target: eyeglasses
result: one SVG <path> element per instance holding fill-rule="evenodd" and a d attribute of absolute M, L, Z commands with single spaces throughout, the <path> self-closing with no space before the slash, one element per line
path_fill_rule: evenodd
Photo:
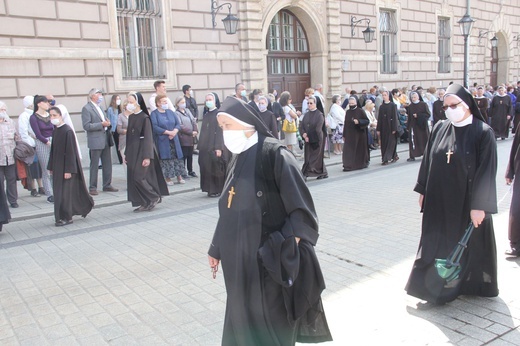
<path fill-rule="evenodd" d="M 445 112 L 448 108 L 455 109 L 459 106 L 458 105 L 462 103 L 462 101 L 459 102 L 455 104 L 449 105 L 443 105 L 442 108 Z"/>

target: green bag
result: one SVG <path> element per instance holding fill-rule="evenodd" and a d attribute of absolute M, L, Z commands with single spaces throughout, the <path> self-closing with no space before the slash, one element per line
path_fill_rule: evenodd
<path fill-rule="evenodd" d="M 460 260 L 469 240 L 474 229 L 474 225 L 471 221 L 461 239 L 448 258 L 444 259 L 435 259 L 435 266 L 437 270 L 438 275 L 442 278 L 446 280 L 446 282 L 450 282 L 458 278 L 461 270 Z"/>

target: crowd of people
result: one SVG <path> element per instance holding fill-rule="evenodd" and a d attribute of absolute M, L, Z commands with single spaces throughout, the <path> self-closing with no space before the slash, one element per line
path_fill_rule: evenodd
<path fill-rule="evenodd" d="M 259 88 L 248 94 L 243 83 L 235 85 L 235 93 L 220 103 L 218 94 L 210 92 L 205 95 L 201 122 L 191 86 L 185 85 L 180 96 L 170 101 L 164 81 L 156 81 L 148 105 L 140 92 L 112 96 L 108 107 L 103 110 L 104 92 L 93 87 L 81 112 L 82 127 L 86 133 L 90 164 L 89 181 L 82 175 L 81 152 L 68 111 L 50 95 L 27 96 L 23 100 L 25 109 L 18 119 L 18 127 L 8 116 L 6 103 L 0 103 L 0 226 L 10 220 L 9 208 L 18 208 L 17 178 L 33 197 L 45 195 L 49 203 L 54 203 L 55 226 L 70 225 L 75 214 L 86 218 L 94 206 L 93 196 L 98 195 L 98 169 L 102 170 L 101 191 L 118 192 L 112 184 L 112 146 L 127 175 L 127 195 L 136 213 L 151 211 L 169 194 L 168 186 L 185 183 L 185 179 L 199 178 L 202 191 L 209 197 L 219 197 L 219 219 L 208 253 L 209 264 L 215 276 L 221 263 L 224 268 L 227 294 L 233 297 L 226 309 L 223 343 L 247 343 L 260 339 L 266 344 L 293 344 L 297 341 L 327 341 L 331 339 L 321 301 L 324 282 L 314 250 L 318 235 L 318 223 L 313 201 L 305 182 L 310 177 L 326 180 L 328 173 L 324 160 L 326 148 L 341 156 L 344 172 L 366 168 L 370 165 L 370 152 L 379 148 L 383 166 L 398 162 L 397 147 L 398 142 L 408 143 L 408 163 L 422 157 L 416 187 L 423 218 L 419 247 L 406 288 L 407 293 L 423 300 L 421 307 L 446 304 L 462 294 L 493 297 L 498 295 L 496 248 L 491 214 L 497 213 L 496 182 L 497 160 L 496 141 L 508 138 L 511 127 L 520 126 L 520 86 L 500 85 L 494 89 L 477 85 L 467 89 L 454 83 L 443 89 L 417 87 L 388 89 L 374 87 L 359 94 L 347 88 L 346 96 L 332 95 L 330 110 L 326 112 L 322 85 L 306 89 L 300 111 L 293 105 L 291 92 L 273 90 L 265 96 Z M 520 241 L 518 184 L 513 186 L 509 235 L 511 248 L 505 254 L 520 257 Z M 520 168 L 520 138 L 515 136 L 505 182 L 513 185 L 516 171 Z M 459 244 L 464 247 L 456 263 L 447 262 Z M 295 145 L 303 149 L 303 167 L 299 167 Z M 299 293 L 311 290 L 310 299 L 303 301 Z M 199 174 L 194 171 L 194 154 L 198 154 Z M 449 277 L 440 269 L 450 269 L 456 265 Z"/>

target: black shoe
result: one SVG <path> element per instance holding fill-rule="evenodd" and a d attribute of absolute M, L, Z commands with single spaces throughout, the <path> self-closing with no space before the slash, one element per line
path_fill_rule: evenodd
<path fill-rule="evenodd" d="M 150 211 L 155 208 L 155 207 L 159 202 L 160 204 L 161 199 L 160 197 L 156 200 L 151 202 L 145 209 L 145 211 Z"/>
<path fill-rule="evenodd" d="M 192 177 L 197 178 L 198 176 L 195 172 L 191 172 L 187 174 Z"/>
<path fill-rule="evenodd" d="M 389 162 L 387 161 L 383 161 L 385 162 L 382 162 L 383 167 L 384 166 L 389 164 Z"/>
<path fill-rule="evenodd" d="M 187 174 L 182 174 L 184 175 L 181 175 L 183 179 L 188 179 L 191 177 Z"/>
<path fill-rule="evenodd" d="M 47 199 L 47 202 L 50 203 L 54 203 L 54 199 L 53 196 L 49 196 Z"/>
<path fill-rule="evenodd" d="M 141 212 L 146 210 L 147 206 L 141 206 L 133 210 L 133 212 Z"/>
<path fill-rule="evenodd" d="M 321 175 L 323 176 L 318 176 L 317 179 L 327 179 L 328 177 L 328 175 Z"/>
<path fill-rule="evenodd" d="M 73 223 L 73 220 L 60 220 L 54 224 L 56 225 L 54 226 L 59 227 L 71 224 Z"/>
<path fill-rule="evenodd" d="M 415 161 L 415 158 L 411 157 L 406 160 L 409 162 Z"/>
<path fill-rule="evenodd" d="M 18 208 L 19 207 L 18 203 L 15 202 L 10 204 L 11 208 Z"/>
<path fill-rule="evenodd" d="M 520 249 L 515 248 L 511 248 L 511 249 L 505 251 L 505 255 L 510 256 L 516 257 L 520 257 Z"/>
<path fill-rule="evenodd" d="M 45 195 L 45 191 L 44 188 L 40 187 L 38 190 L 38 193 L 41 195 Z"/>
<path fill-rule="evenodd" d="M 31 192 L 31 196 L 34 197 L 39 197 L 41 196 L 36 189 L 32 189 Z"/>
<path fill-rule="evenodd" d="M 418 310 L 428 310 L 433 308 L 442 306 L 446 304 L 447 303 L 438 303 L 426 301 L 427 302 L 420 302 L 416 305 Z"/>
<path fill-rule="evenodd" d="M 216 197 L 220 197 L 220 193 L 208 193 L 208 197 L 212 197 L 212 198 Z"/>

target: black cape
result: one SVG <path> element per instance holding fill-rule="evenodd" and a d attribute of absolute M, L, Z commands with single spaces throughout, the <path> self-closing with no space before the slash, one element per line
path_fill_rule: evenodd
<path fill-rule="evenodd" d="M 444 303 L 454 300 L 460 295 L 474 295 L 490 297 L 498 295 L 496 249 L 491 213 L 497 213 L 496 186 L 496 176 L 497 162 L 496 143 L 493 132 L 487 124 L 474 118 L 472 124 L 462 127 L 453 126 L 450 121 L 443 121 L 437 124 L 433 130 L 420 169 L 415 191 L 424 195 L 422 229 L 421 238 L 417 255 L 406 289 L 409 295 L 435 303 Z M 448 284 L 438 276 L 434 265 L 435 259 L 444 259 L 448 257 L 459 241 L 470 221 L 470 213 L 473 209 L 486 211 L 486 219 L 473 233 L 461 261 L 462 269 L 459 278 Z M 448 163 L 447 158 L 448 150 L 453 152 Z"/>
<path fill-rule="evenodd" d="M 429 136 L 429 132 L 428 120 L 430 117 L 430 113 L 427 103 L 420 101 L 416 104 L 412 103 L 407 107 L 408 121 L 407 126 L 409 133 L 409 156 L 413 158 L 422 156 L 427 144 Z M 414 116 L 415 113 L 417 117 Z"/>
<path fill-rule="evenodd" d="M 56 222 L 62 220 L 66 221 L 71 220 L 73 215 L 80 215 L 84 218 L 93 209 L 94 202 L 88 191 L 86 186 L 74 132 L 67 124 L 62 125 L 53 130 L 51 149 L 47 169 L 53 172 L 54 212 Z M 64 173 L 71 173 L 71 179 L 64 179 Z"/>
<path fill-rule="evenodd" d="M 280 145 L 278 141 L 259 134 L 259 142 L 244 152 L 233 157 L 223 194 L 218 202 L 220 215 L 208 254 L 213 257 L 221 260 L 227 294 L 227 300 L 222 345 L 294 345 L 295 341 L 318 342 L 331 340 L 321 302 L 320 293 L 326 286 L 313 250 L 318 238 L 317 218 L 312 198 L 292 153 Z M 301 237 L 300 246 L 296 245 L 294 237 Z M 279 271 L 282 264 L 287 264 L 287 271 Z M 230 201 L 231 187 L 235 193 Z M 280 256 L 285 259 L 280 263 Z"/>
<path fill-rule="evenodd" d="M 508 237 L 511 247 L 516 249 L 520 248 L 520 180 L 518 183 L 515 178 L 517 172 L 520 172 L 520 155 L 519 151 L 520 147 L 520 133 L 517 128 L 516 134 L 511 149 L 508 166 L 506 172 L 506 178 L 513 180 L 513 188 L 509 218 Z"/>
<path fill-rule="evenodd" d="M 207 112 L 204 116 L 200 130 L 198 146 L 199 154 L 198 161 L 200 169 L 200 182 L 201 190 L 210 194 L 221 193 L 224 185 L 227 164 L 231 155 L 225 146 L 223 140 L 223 133 L 218 124 L 217 118 L 218 108 Z M 217 157 L 215 153 L 216 149 L 222 151 L 221 157 Z"/>
<path fill-rule="evenodd" d="M 365 112 L 362 108 L 358 107 L 355 110 L 347 109 L 345 117 L 343 133 L 344 140 L 344 144 L 342 160 L 343 164 L 343 170 L 348 171 L 367 168 L 370 160 L 370 156 L 368 142 L 368 134 L 367 129 L 370 122 Z M 353 119 L 357 119 L 359 123 L 355 124 Z"/>
<path fill-rule="evenodd" d="M 489 113 L 489 115 L 491 118 L 491 126 L 495 132 L 497 138 L 499 137 L 504 138 L 508 138 L 509 134 L 509 130 L 511 119 L 507 119 L 508 114 L 510 117 L 513 113 L 511 112 L 512 108 L 511 100 L 510 96 L 506 94 L 505 96 L 494 96 L 491 102 Z"/>
<path fill-rule="evenodd" d="M 398 139 L 397 126 L 399 123 L 396 104 L 390 100 L 388 103 L 383 102 L 379 107 L 377 130 L 380 134 L 381 156 L 382 162 L 389 162 L 397 157 L 397 143 Z"/>
<path fill-rule="evenodd" d="M 10 222 L 11 216 L 7 201 L 7 199 L 5 189 L 5 179 L 4 179 L 0 181 L 0 224 L 6 224 Z M 0 225 L 0 229 L 1 231 L 1 227 Z"/>
<path fill-rule="evenodd" d="M 316 109 L 313 111 L 308 111 L 301 122 L 299 130 L 301 135 L 306 133 L 309 141 L 305 142 L 304 151 L 304 163 L 302 168 L 302 172 L 305 177 L 310 177 L 327 176 L 327 170 L 324 161 L 324 150 L 326 137 L 323 131 L 324 119 L 323 113 Z"/>
<path fill-rule="evenodd" d="M 167 196 L 169 193 L 160 165 L 157 153 L 154 146 L 151 122 L 148 115 L 141 111 L 140 113 L 129 115 L 126 139 L 125 157 L 127 161 L 127 187 L 128 201 L 132 202 L 132 206 L 144 206 L 155 200 L 161 196 Z M 145 158 L 151 159 L 149 167 L 143 167 L 142 163 Z"/>

